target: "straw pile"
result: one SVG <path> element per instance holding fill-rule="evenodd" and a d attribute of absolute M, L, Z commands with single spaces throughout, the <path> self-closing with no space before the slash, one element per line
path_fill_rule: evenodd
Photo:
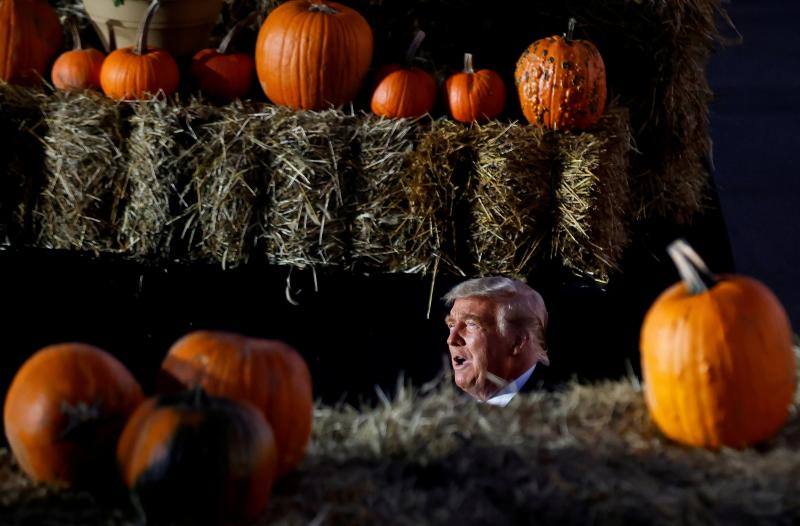
<path fill-rule="evenodd" d="M 265 211 L 261 236 L 268 261 L 300 268 L 320 266 L 345 266 L 349 249 L 349 226 L 351 219 L 351 204 L 345 200 L 352 193 L 353 177 L 353 156 L 352 147 L 355 117 L 336 110 L 319 112 L 303 111 L 297 112 L 277 107 L 269 120 L 269 132 L 261 138 L 269 158 L 268 204 Z"/>
<path fill-rule="evenodd" d="M 116 239 L 121 223 L 119 206 L 124 196 L 124 173 L 126 166 L 121 146 L 123 138 L 120 123 L 120 106 L 98 95 L 88 92 L 75 94 L 58 92 L 50 96 L 44 106 L 46 133 L 43 139 L 45 162 L 43 189 L 39 196 L 35 211 L 36 244 L 41 247 L 95 252 L 119 252 L 121 247 Z"/>
<path fill-rule="evenodd" d="M 314 413 L 314 430 L 308 455 L 298 470 L 276 485 L 268 511 L 256 524 L 373 524 L 396 525 L 425 524 L 514 524 L 536 522 L 564 524 L 673 524 L 677 523 L 728 524 L 791 524 L 800 520 L 800 502 L 796 473 L 800 466 L 800 419 L 795 413 L 778 437 L 754 449 L 711 451 L 680 447 L 663 438 L 648 417 L 640 386 L 635 378 L 592 385 L 569 384 L 559 391 L 521 395 L 505 408 L 486 407 L 462 396 L 447 378 L 414 389 L 400 382 L 393 401 L 378 390 L 378 406 L 317 406 Z M 8 454 L 0 454 L 0 522 L 7 525 L 52 523 L 89 526 L 134 523 L 134 512 L 100 506 L 86 493 L 53 491 L 31 484 L 19 472 Z"/>
<path fill-rule="evenodd" d="M 541 129 L 529 126 L 509 125 L 493 122 L 476 128 L 476 151 L 475 176 L 467 193 L 471 201 L 470 205 L 472 224 L 470 243 L 477 271 L 481 274 L 501 274 L 524 279 L 547 254 L 546 246 L 549 241 L 554 203 L 551 194 L 554 174 L 552 138 Z"/>
<path fill-rule="evenodd" d="M 632 141 L 627 110 L 620 108 L 611 108 L 591 132 L 562 134 L 558 139 L 558 153 L 561 177 L 556 192 L 557 209 L 552 244 L 553 256 L 573 271 L 601 283 L 607 282 L 611 273 L 617 269 L 622 253 L 628 242 L 628 222 L 630 218 L 629 156 Z"/>
<path fill-rule="evenodd" d="M 132 128 L 127 143 L 128 162 L 124 185 L 125 205 L 119 230 L 120 244 L 126 254 L 142 258 L 149 258 L 169 256 L 174 226 L 180 211 L 174 201 L 185 178 L 182 173 L 187 163 L 183 156 L 187 151 L 179 142 L 183 133 L 183 107 L 161 97 L 152 100 L 132 103 L 133 115 L 129 121 Z"/>

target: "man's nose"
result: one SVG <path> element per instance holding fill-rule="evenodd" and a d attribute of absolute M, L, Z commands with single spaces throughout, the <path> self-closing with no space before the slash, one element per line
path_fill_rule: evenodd
<path fill-rule="evenodd" d="M 459 332 L 459 324 L 455 324 L 450 330 L 447 340 L 447 344 L 450 346 L 460 346 L 464 345 L 464 341 Z"/>

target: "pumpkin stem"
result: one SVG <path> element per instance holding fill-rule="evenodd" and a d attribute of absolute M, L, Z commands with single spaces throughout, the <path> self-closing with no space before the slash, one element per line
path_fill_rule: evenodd
<path fill-rule="evenodd" d="M 698 254 L 684 239 L 677 239 L 667 247 L 667 251 L 675 264 L 690 294 L 695 295 L 701 294 L 709 290 L 719 282 L 716 276 L 712 273 Z"/>
<path fill-rule="evenodd" d="M 309 7 L 309 11 L 314 12 L 319 12 L 330 15 L 334 15 L 340 13 L 337 10 L 327 5 L 319 0 L 313 0 Z"/>
<path fill-rule="evenodd" d="M 137 56 L 147 52 L 147 36 L 152 17 L 157 9 L 160 7 L 160 0 L 152 0 L 139 26 L 136 44 L 133 51 Z"/>
<path fill-rule="evenodd" d="M 412 63 L 422 42 L 425 38 L 426 35 L 424 31 L 418 29 L 407 51 L 406 56 L 406 61 L 409 65 Z"/>
<path fill-rule="evenodd" d="M 234 25 L 221 42 L 217 49 L 217 52 L 222 55 L 227 54 L 228 47 L 233 39 L 242 28 L 250 24 L 258 13 L 254 11 L 247 17 Z"/>
<path fill-rule="evenodd" d="M 573 38 L 573 35 L 576 24 L 576 20 L 574 17 L 570 17 L 569 21 L 568 22 L 568 29 L 566 34 L 565 35 L 565 40 L 568 42 L 572 42 Z"/>
<path fill-rule="evenodd" d="M 474 74 L 473 63 L 473 57 L 471 53 L 465 53 L 464 56 L 464 72 L 468 74 Z"/>
<path fill-rule="evenodd" d="M 80 35 L 76 21 L 73 16 L 68 16 L 65 20 L 65 22 L 71 35 L 73 42 L 73 51 L 77 51 L 82 50 L 82 44 Z"/>

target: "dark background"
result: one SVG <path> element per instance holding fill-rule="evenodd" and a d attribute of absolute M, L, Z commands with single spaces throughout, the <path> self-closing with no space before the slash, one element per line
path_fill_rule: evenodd
<path fill-rule="evenodd" d="M 443 275 L 437 278 L 430 320 L 426 316 L 431 279 L 404 275 L 363 277 L 319 271 L 319 291 L 314 293 L 310 270 L 292 273 L 292 289 L 301 306 L 290 306 L 285 299 L 287 269 L 252 265 L 226 272 L 214 267 L 145 268 L 137 264 L 56 252 L 7 250 L 0 253 L 0 285 L 7 311 L 3 317 L 4 348 L 0 354 L 0 392 L 4 393 L 14 372 L 28 355 L 44 345 L 65 341 L 84 341 L 111 351 L 129 366 L 148 392 L 152 388 L 157 368 L 171 343 L 188 331 L 201 328 L 237 331 L 256 336 L 284 339 L 306 357 L 314 378 L 315 395 L 329 402 L 371 397 L 377 384 L 390 391 L 401 370 L 416 382 L 427 381 L 440 370 L 446 351 L 441 296 L 458 280 Z M 716 271 L 732 271 L 731 245 L 737 271 L 761 279 L 777 293 L 797 327 L 800 320 L 800 272 L 797 267 L 800 181 L 792 156 L 800 145 L 798 113 L 800 34 L 794 26 L 800 8 L 774 0 L 726 5 L 744 39 L 742 45 L 721 50 L 714 58 L 708 74 L 717 97 L 712 109 L 715 170 L 722 214 L 713 207 L 688 230 L 654 222 L 638 226 L 635 243 L 624 257 L 624 274 L 613 280 L 606 291 L 585 286 L 552 267 L 530 278 L 531 283 L 543 293 L 551 314 L 549 341 L 553 366 L 536 375 L 550 387 L 575 375 L 588 380 L 638 372 L 637 336 L 643 313 L 659 292 L 678 278 L 663 250 L 667 243 L 679 235 L 687 237 Z"/>

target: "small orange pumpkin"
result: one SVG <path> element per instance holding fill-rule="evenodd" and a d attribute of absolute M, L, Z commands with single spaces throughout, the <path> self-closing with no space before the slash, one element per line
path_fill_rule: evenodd
<path fill-rule="evenodd" d="M 61 47 L 63 37 L 61 24 L 55 11 L 45 0 L 0 0 L 0 79 L 13 84 L 31 85 L 40 83 L 40 75 L 46 75 L 50 61 Z"/>
<path fill-rule="evenodd" d="M 681 239 L 667 249 L 679 270 L 683 280 L 662 293 L 647 312 L 641 331 L 641 356 L 646 402 L 653 419 L 666 436 L 684 444 L 709 448 L 728 447 L 746 447 L 773 436 L 787 421 L 796 386 L 796 366 L 792 343 L 792 334 L 787 314 L 773 293 L 759 281 L 738 275 L 713 276 L 696 252 Z"/>
<path fill-rule="evenodd" d="M 311 431 L 313 405 L 311 379 L 306 363 L 297 351 L 279 341 L 250 338 L 232 333 L 204 331 L 196 331 L 183 337 L 172 346 L 162 365 L 161 392 L 200 386 L 210 394 L 250 401 L 260 409 L 273 429 L 279 454 L 279 475 L 286 474 L 303 459 Z"/>
<path fill-rule="evenodd" d="M 51 72 L 52 83 L 55 87 L 62 90 L 73 90 L 100 89 L 100 73 L 105 57 L 103 53 L 93 48 L 83 49 L 79 32 L 76 24 L 73 19 L 69 19 L 67 23 L 73 39 L 73 49 L 62 54 L 56 59 Z"/>
<path fill-rule="evenodd" d="M 490 120 L 501 113 L 505 105 L 506 89 L 504 82 L 498 73 L 492 70 L 486 69 L 475 71 L 473 67 L 473 56 L 469 53 L 464 54 L 464 70 L 449 77 L 445 83 L 446 98 L 450 113 L 455 120 L 466 123 Z"/>
<path fill-rule="evenodd" d="M 423 70 L 411 65 L 425 36 L 424 31 L 417 31 L 406 55 L 406 67 L 396 64 L 385 66 L 378 72 L 377 81 L 371 100 L 371 110 L 377 115 L 392 118 L 412 118 L 419 117 L 432 111 L 436 97 L 436 82 L 432 75 Z"/>
<path fill-rule="evenodd" d="M 209 397 L 199 389 L 192 391 L 149 399 L 140 405 L 128 422 L 118 442 L 117 457 L 123 479 L 147 515 L 148 523 L 153 520 L 159 523 L 212 524 L 252 521 L 263 511 L 268 502 L 275 477 L 277 461 L 275 444 L 271 429 L 257 408 L 246 402 Z"/>
<path fill-rule="evenodd" d="M 594 44 L 585 40 L 572 40 L 576 19 L 570 19 L 568 32 L 564 37 L 554 36 L 539 40 L 527 48 L 517 62 L 515 73 L 515 80 L 524 117 L 532 124 L 551 129 L 585 129 L 596 123 L 605 111 L 606 97 L 606 73 L 603 59 Z"/>
<path fill-rule="evenodd" d="M 273 103 L 297 109 L 319 110 L 348 103 L 357 95 L 372 59 L 373 37 L 369 24 L 357 11 L 338 3 L 325 0 L 290 0 L 280 5 L 271 12 L 259 31 L 255 53 L 257 74 L 264 92 Z"/>
<path fill-rule="evenodd" d="M 161 90 L 167 97 L 175 92 L 179 83 L 179 72 L 177 64 L 171 55 L 163 49 L 147 46 L 147 35 L 152 17 L 160 5 L 159 0 L 152 0 L 139 27 L 137 45 L 113 51 L 105 60 L 101 70 L 100 80 L 103 91 L 108 97 L 117 100 L 139 100 L 156 94 Z"/>
<path fill-rule="evenodd" d="M 253 21 L 254 14 L 238 23 L 229 31 L 217 49 L 203 49 L 193 56 L 191 70 L 201 92 L 207 96 L 219 102 L 226 103 L 244 97 L 251 89 L 255 74 L 255 62 L 251 55 L 244 53 L 227 53 L 231 42 L 241 28 Z"/>
<path fill-rule="evenodd" d="M 16 374 L 7 395 L 4 408 L 4 426 L 10 447 L 22 470 L 34 480 L 67 485 L 89 485 L 101 483 L 114 473 L 114 456 L 115 444 L 128 418 L 143 398 L 141 387 L 124 366 L 111 355 L 93 346 L 77 343 L 50 345 L 39 351 L 26 361 Z"/>

